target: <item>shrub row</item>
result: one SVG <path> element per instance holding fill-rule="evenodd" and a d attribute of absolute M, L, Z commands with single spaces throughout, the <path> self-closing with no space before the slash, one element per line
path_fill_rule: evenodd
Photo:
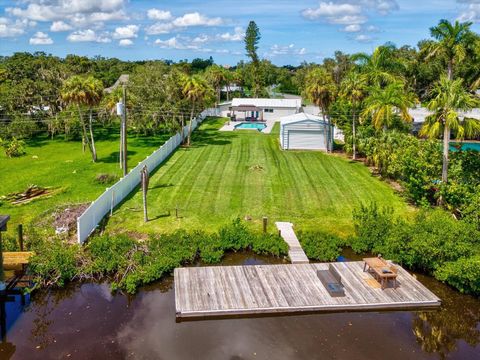
<path fill-rule="evenodd" d="M 170 273 L 176 267 L 200 260 L 206 263 L 219 263 L 226 251 L 232 251 L 251 250 L 259 254 L 282 256 L 287 254 L 288 246 L 278 235 L 266 234 L 257 234 L 247 229 L 244 223 L 237 219 L 227 226 L 221 228 L 219 232 L 211 234 L 199 231 L 193 232 L 188 232 L 181 230 L 168 234 L 151 235 L 148 240 L 142 241 L 134 239 L 125 235 L 105 235 L 93 237 L 86 246 L 67 245 L 60 239 L 41 240 L 31 243 L 31 247 L 36 253 L 31 263 L 31 270 L 37 278 L 39 284 L 46 286 L 62 286 L 68 281 L 74 280 L 97 279 L 108 277 L 112 280 L 112 289 L 124 289 L 130 293 L 134 293 L 139 286 L 159 279 L 163 276 Z"/>
<path fill-rule="evenodd" d="M 419 270 L 449 284 L 462 292 L 480 295 L 480 232 L 475 224 L 470 222 L 456 219 L 449 213 L 443 210 L 422 210 L 409 221 L 394 215 L 392 210 L 387 208 L 378 208 L 376 204 L 371 204 L 367 206 L 363 205 L 354 210 L 355 236 L 351 238 L 350 245 L 355 252 L 370 252 L 382 255 L 414 270 Z"/>

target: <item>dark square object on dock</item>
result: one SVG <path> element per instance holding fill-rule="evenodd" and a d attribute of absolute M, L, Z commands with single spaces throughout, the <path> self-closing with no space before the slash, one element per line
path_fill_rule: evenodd
<path fill-rule="evenodd" d="M 6 231 L 7 229 L 7 222 L 9 221 L 10 217 L 9 215 L 0 215 L 0 231 Z"/>
<path fill-rule="evenodd" d="M 317 270 L 317 275 L 320 280 L 328 292 L 332 297 L 341 297 L 345 296 L 344 288 L 341 282 L 341 277 L 336 269 L 330 264 L 328 270 Z"/>

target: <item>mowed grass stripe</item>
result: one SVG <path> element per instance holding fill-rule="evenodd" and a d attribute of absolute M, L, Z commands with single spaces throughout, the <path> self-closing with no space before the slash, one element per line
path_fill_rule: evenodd
<path fill-rule="evenodd" d="M 107 226 L 116 231 L 120 228 L 144 231 L 167 231 L 179 228 L 213 231 L 238 216 L 250 215 L 253 221 L 249 223 L 251 227 L 261 230 L 261 216 L 268 216 L 271 224 L 275 221 L 292 221 L 298 229 L 322 230 L 346 236 L 352 233 L 352 210 L 357 204 L 377 201 L 380 206 L 392 206 L 400 215 L 409 211 L 405 203 L 387 184 L 372 176 L 365 166 L 334 155 L 304 151 L 283 151 L 279 148 L 278 133 L 264 134 L 252 131 L 219 132 L 218 128 L 224 123 L 224 119 L 215 118 L 206 121 L 194 135 L 192 148 L 179 150 L 152 177 L 151 183 L 157 186 L 149 194 L 149 211 L 153 220 L 144 225 L 141 212 L 120 211 Z M 138 194 L 124 204 L 124 209 L 141 208 L 141 196 Z M 174 209 L 177 203 L 181 208 L 181 216 L 178 220 L 173 216 L 154 216 L 164 213 L 166 209 Z"/>

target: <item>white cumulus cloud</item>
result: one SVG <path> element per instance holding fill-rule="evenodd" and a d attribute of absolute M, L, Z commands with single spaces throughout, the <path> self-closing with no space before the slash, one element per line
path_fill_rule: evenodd
<path fill-rule="evenodd" d="M 215 26 L 222 25 L 224 22 L 222 18 L 218 17 L 210 18 L 201 14 L 197 12 L 187 13 L 180 17 L 176 18 L 172 21 L 172 24 L 177 27 L 205 26 Z"/>
<path fill-rule="evenodd" d="M 154 8 L 147 10 L 147 17 L 150 19 L 160 21 L 167 21 L 171 19 L 172 19 L 172 15 L 170 11 L 166 11 Z"/>
<path fill-rule="evenodd" d="M 372 37 L 364 33 L 378 31 L 376 27 L 368 24 L 373 11 L 380 15 L 384 16 L 399 9 L 398 4 L 396 0 L 332 0 L 330 1 L 321 1 L 317 7 L 304 9 L 301 14 L 306 20 L 319 21 L 329 24 L 342 26 L 342 31 L 350 33 L 362 33 L 353 38 L 360 42 L 371 41 Z"/>
<path fill-rule="evenodd" d="M 29 43 L 32 45 L 49 45 L 53 44 L 53 40 L 49 37 L 49 35 L 43 32 L 37 32 L 32 36 L 34 37 L 30 38 Z"/>
<path fill-rule="evenodd" d="M 25 33 L 26 29 L 30 26 L 34 26 L 34 23 L 27 20 L 18 20 L 12 21 L 14 20 L 4 17 L 0 17 L 0 38 L 14 37 L 19 36 Z"/>
<path fill-rule="evenodd" d="M 121 39 L 119 42 L 119 46 L 126 47 L 132 46 L 133 45 L 133 41 L 129 39 Z"/>
<path fill-rule="evenodd" d="M 73 26 L 77 27 L 88 26 L 96 23 L 96 27 L 100 27 L 104 21 L 121 20 L 127 18 L 124 9 L 127 0 L 25 0 L 18 3 L 25 6 L 6 7 L 5 12 L 17 18 L 43 22 L 68 22 Z"/>
<path fill-rule="evenodd" d="M 130 39 L 135 38 L 138 36 L 139 26 L 137 25 L 126 25 L 128 26 L 121 27 L 117 27 L 111 36 L 115 39 Z"/>
<path fill-rule="evenodd" d="M 73 29 L 72 26 L 62 21 L 55 21 L 51 24 L 50 29 L 50 31 L 55 32 L 60 32 L 69 31 Z"/>
<path fill-rule="evenodd" d="M 98 35 L 94 30 L 90 29 L 85 29 L 87 30 L 79 30 L 72 33 L 68 35 L 67 40 L 71 42 L 91 42 L 106 43 L 111 42 L 111 40 L 108 36 L 104 34 L 102 35 Z"/>
<path fill-rule="evenodd" d="M 234 31 L 233 33 L 227 32 L 228 33 L 219 34 L 218 37 L 220 40 L 227 41 L 241 41 L 243 40 L 245 36 L 245 32 L 243 28 L 241 27 L 235 27 Z"/>

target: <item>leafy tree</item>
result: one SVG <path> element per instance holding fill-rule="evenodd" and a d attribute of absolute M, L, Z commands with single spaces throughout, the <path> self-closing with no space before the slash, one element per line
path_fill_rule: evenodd
<path fill-rule="evenodd" d="M 363 53 L 359 53 L 352 56 L 353 61 L 358 64 L 360 70 L 367 78 L 370 85 L 380 87 L 384 87 L 389 84 L 396 82 L 401 81 L 401 76 L 399 75 L 403 69 L 403 65 L 394 57 L 394 47 L 390 45 L 388 46 L 381 46 L 376 48 L 371 55 Z"/>
<path fill-rule="evenodd" d="M 408 109 L 414 106 L 416 102 L 415 94 L 405 91 L 403 84 L 399 82 L 395 82 L 388 85 L 383 89 L 377 86 L 370 88 L 370 94 L 365 100 L 365 107 L 361 115 L 361 120 L 365 122 L 366 118 L 372 118 L 372 124 L 377 130 L 394 126 L 399 120 L 407 123 L 412 122 L 412 118 L 408 111 Z"/>
<path fill-rule="evenodd" d="M 96 162 L 97 156 L 94 139 L 92 121 L 93 123 L 93 107 L 99 104 L 103 95 L 103 85 L 101 81 L 91 76 L 88 77 L 74 76 L 65 81 L 62 90 L 62 98 L 65 103 L 77 106 L 77 108 L 82 127 L 82 139 L 83 149 L 85 152 L 85 144 L 88 144 L 92 157 L 93 162 Z M 86 126 L 82 110 L 82 106 L 87 106 L 89 113 L 89 131 L 90 139 L 87 133 Z"/>
<path fill-rule="evenodd" d="M 306 79 L 305 95 L 316 105 L 321 109 L 322 114 L 324 121 L 324 134 L 325 144 L 328 150 L 327 137 L 328 139 L 326 124 L 327 118 L 325 117 L 329 114 L 330 107 L 334 101 L 337 94 L 337 88 L 331 75 L 323 67 L 317 67 L 308 72 Z"/>
<path fill-rule="evenodd" d="M 213 90 L 203 78 L 198 75 L 194 75 L 190 76 L 184 75 L 182 81 L 182 92 L 186 99 L 188 99 L 191 105 L 189 128 L 187 140 L 187 146 L 190 146 L 191 142 L 192 122 L 195 115 L 195 111 L 202 107 L 210 102 L 213 96 Z"/>
<path fill-rule="evenodd" d="M 437 41 L 430 44 L 428 48 L 428 57 L 434 57 L 438 56 L 443 58 L 446 62 L 447 66 L 447 78 L 452 81 L 454 74 L 454 66 L 465 58 L 466 54 L 466 44 L 470 37 L 471 32 L 470 29 L 472 22 L 465 22 L 461 23 L 457 21 L 453 24 L 447 20 L 442 19 L 437 26 L 431 28 L 430 31 L 432 37 Z"/>
<path fill-rule="evenodd" d="M 451 130 L 455 131 L 457 138 L 462 139 L 466 136 L 468 137 L 480 134 L 480 121 L 461 116 L 460 111 L 466 111 L 470 110 L 478 104 L 478 100 L 464 89 L 462 79 L 450 80 L 447 76 L 443 76 L 432 90 L 433 99 L 428 103 L 427 108 L 434 113 L 427 117 L 425 122 L 421 130 L 421 135 L 433 138 L 438 138 L 443 132 L 443 154 L 442 181 L 447 184 L 448 178 L 448 173 L 449 151 Z"/>
<path fill-rule="evenodd" d="M 356 160 L 356 119 L 358 107 L 365 97 L 367 88 L 366 77 L 354 71 L 350 71 L 347 75 L 343 80 L 341 84 L 340 96 L 346 99 L 350 103 L 352 111 L 352 145 L 353 151 L 352 158 Z"/>
<path fill-rule="evenodd" d="M 253 80 L 252 89 L 254 97 L 258 97 L 262 87 L 262 84 L 260 80 L 260 65 L 259 58 L 257 53 L 258 49 L 258 44 L 261 37 L 260 31 L 257 25 L 254 21 L 250 21 L 246 31 L 245 40 L 244 38 L 245 47 L 247 54 L 250 58 L 253 66 L 253 70 L 252 74 Z"/>
<path fill-rule="evenodd" d="M 226 74 L 227 70 L 220 66 L 216 65 L 212 65 L 206 69 L 205 74 L 204 73 L 206 79 L 211 85 L 214 89 L 216 93 L 216 104 L 220 103 L 221 99 L 221 87 L 227 84 L 227 76 Z"/>

